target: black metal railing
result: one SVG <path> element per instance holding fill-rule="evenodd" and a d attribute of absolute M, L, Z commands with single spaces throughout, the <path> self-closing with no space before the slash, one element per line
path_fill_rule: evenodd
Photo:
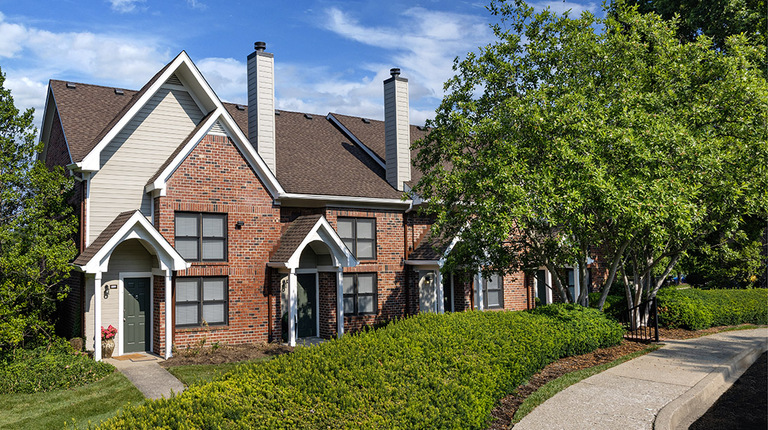
<path fill-rule="evenodd" d="M 619 319 L 625 330 L 624 339 L 641 342 L 659 342 L 658 323 L 658 315 L 656 297 L 651 300 L 642 302 L 636 306 L 622 313 Z"/>

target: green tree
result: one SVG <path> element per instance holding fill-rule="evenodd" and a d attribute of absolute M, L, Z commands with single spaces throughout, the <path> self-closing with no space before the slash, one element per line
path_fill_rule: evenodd
<path fill-rule="evenodd" d="M 72 181 L 66 177 L 61 167 L 51 170 L 34 158 L 41 147 L 35 143 L 35 130 L 32 125 L 33 110 L 29 109 L 22 113 L 14 105 L 10 90 L 4 87 L 5 77 L 0 70 L 0 280 L 0 351 L 14 347 L 36 337 L 53 335 L 51 321 L 56 302 L 66 296 L 67 288 L 59 284 L 69 273 L 76 250 L 72 237 L 76 229 L 76 220 L 67 201 L 68 192 L 73 188 Z"/>
<path fill-rule="evenodd" d="M 765 275 L 766 267 L 765 256 L 761 254 L 763 239 L 766 229 L 766 218 L 747 217 L 741 221 L 737 228 L 731 230 L 714 232 L 702 242 L 700 246 L 691 250 L 681 259 L 680 271 L 686 274 L 686 282 L 693 285 L 719 288 L 750 287 L 756 286 L 761 276 Z"/>
<path fill-rule="evenodd" d="M 415 164 L 425 173 L 414 191 L 429 201 L 426 210 L 436 216 L 434 232 L 442 237 L 462 237 L 448 258 L 447 269 L 484 266 L 489 270 L 513 271 L 546 265 L 554 275 L 553 286 L 566 301 L 586 302 L 586 277 L 582 275 L 582 297 L 571 298 L 559 268 L 577 265 L 582 273 L 600 249 L 611 270 L 603 290 L 606 295 L 617 277 L 623 277 L 630 305 L 643 297 L 652 296 L 684 253 L 703 237 L 735 225 L 734 220 L 746 215 L 766 216 L 768 87 L 758 68 L 766 54 L 741 35 L 726 39 L 728 50 L 716 50 L 710 37 L 702 36 L 689 43 L 680 43 L 673 25 L 652 14 L 642 15 L 634 8 L 619 5 L 603 20 L 584 12 L 578 20 L 544 11 L 538 14 L 522 2 L 493 1 L 488 8 L 499 20 L 492 27 L 498 40 L 454 64 L 456 75 L 445 84 L 447 93 L 436 114 L 429 136 L 415 146 L 420 150 Z"/>
<path fill-rule="evenodd" d="M 640 13 L 656 13 L 666 20 L 678 18 L 677 34 L 683 41 L 692 42 L 701 34 L 711 37 L 716 47 L 725 48 L 727 37 L 744 33 L 754 44 L 766 45 L 766 34 L 768 30 L 768 3 L 764 0 L 626 0 L 629 5 L 637 5 Z"/>

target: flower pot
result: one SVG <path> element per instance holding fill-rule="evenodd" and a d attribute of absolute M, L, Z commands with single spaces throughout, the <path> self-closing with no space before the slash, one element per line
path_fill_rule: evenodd
<path fill-rule="evenodd" d="M 108 339 L 106 340 L 102 340 L 102 358 L 111 358 L 115 347 L 115 344 L 114 339 Z"/>

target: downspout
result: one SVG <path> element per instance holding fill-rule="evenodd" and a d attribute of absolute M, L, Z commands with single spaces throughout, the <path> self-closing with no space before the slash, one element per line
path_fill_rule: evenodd
<path fill-rule="evenodd" d="M 273 311 L 272 306 L 272 293 L 271 270 L 268 266 L 265 270 L 265 280 L 267 287 L 268 311 L 268 342 L 272 343 L 273 339 L 273 319 L 272 315 Z"/>
<path fill-rule="evenodd" d="M 406 264 L 403 264 L 404 275 L 403 282 L 404 280 L 405 296 L 405 310 L 404 315 L 410 315 L 410 294 L 411 286 L 409 280 L 409 271 Z M 408 231 L 407 218 L 408 214 L 412 209 L 412 201 L 411 204 L 407 210 L 403 214 L 403 230 L 404 234 L 403 237 L 404 261 L 408 259 L 409 254 L 408 249 Z"/>

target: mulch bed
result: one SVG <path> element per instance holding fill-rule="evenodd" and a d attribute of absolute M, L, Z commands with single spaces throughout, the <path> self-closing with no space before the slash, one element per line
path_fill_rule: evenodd
<path fill-rule="evenodd" d="M 215 364 L 248 361 L 285 354 L 293 351 L 293 347 L 277 343 L 257 343 L 253 344 L 223 345 L 216 348 L 207 347 L 203 348 L 192 348 L 185 350 L 178 351 L 169 359 L 160 363 L 164 368 L 183 365 Z"/>

